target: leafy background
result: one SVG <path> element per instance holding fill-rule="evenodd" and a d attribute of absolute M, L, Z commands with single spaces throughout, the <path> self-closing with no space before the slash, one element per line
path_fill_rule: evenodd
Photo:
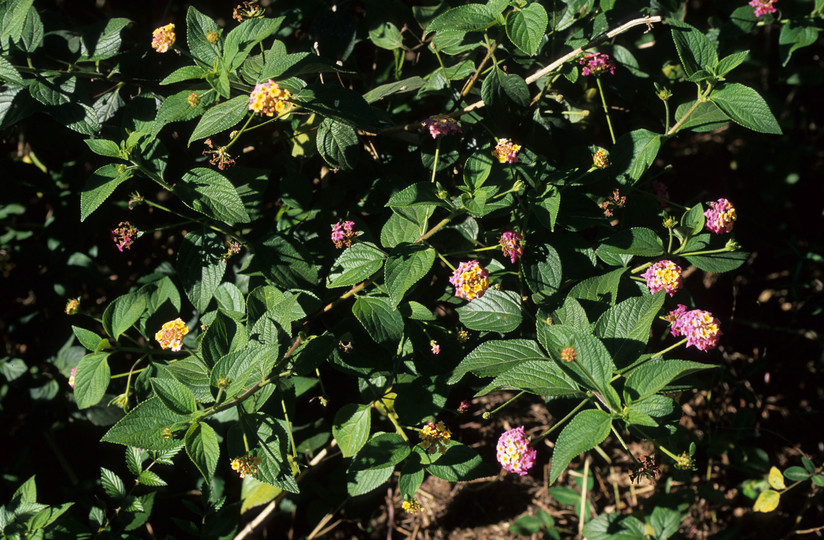
<path fill-rule="evenodd" d="M 736 75 L 767 97 L 783 129 L 783 136 L 762 137 L 734 125 L 706 133 L 685 135 L 669 141 L 672 171 L 664 176 L 674 201 L 692 197 L 701 188 L 708 199 L 723 195 L 734 202 L 739 213 L 735 238 L 753 254 L 737 273 L 716 275 L 693 270 L 686 279 L 697 304 L 721 317 L 724 333 L 711 393 L 697 392 L 688 399 L 686 423 L 704 431 L 697 475 L 673 478 L 694 483 L 694 499 L 686 501 L 684 529 L 712 533 L 727 528 L 754 539 L 764 530 L 786 531 L 796 509 L 806 504 L 804 492 L 792 493 L 777 512 L 765 516 L 741 511 L 752 506 L 747 483 L 762 479 L 771 465 L 798 465 L 801 451 L 821 463 L 822 339 L 823 295 L 820 178 L 822 171 L 822 61 L 813 47 L 798 49 L 788 61 L 774 26 L 756 29 L 750 38 L 751 58 Z M 46 116 L 37 115 L 2 133 L 3 177 L 15 186 L 0 192 L 3 255 L 0 328 L 6 357 L 0 366 L 7 381 L 0 388 L 2 423 L 13 443 L 0 446 L 4 495 L 32 474 L 37 474 L 39 500 L 53 504 L 82 497 L 94 501 L 100 464 L 122 463 L 122 447 L 88 443 L 100 439 L 103 408 L 81 413 L 62 397 L 66 389 L 58 368 L 79 351 L 64 346 L 73 321 L 62 313 L 66 298 L 80 295 L 85 306 L 106 306 L 181 242 L 176 234 L 138 241 L 127 258 L 114 249 L 108 232 L 125 212 L 125 201 L 99 208 L 81 224 L 78 218 L 78 195 L 87 177 L 101 163 L 82 142 Z M 560 526 L 574 521 L 569 493 L 548 491 L 541 482 L 548 471 L 521 480 L 509 478 L 453 489 L 435 480 L 424 486 L 433 496 L 427 509 L 432 535 L 468 537 L 499 534 L 520 515 L 547 508 Z M 184 20 L 186 5 L 176 2 L 156 2 L 138 7 L 125 2 L 42 3 L 43 16 L 78 28 L 120 15 L 136 21 L 122 33 L 125 41 L 143 42 L 160 19 Z M 350 47 L 347 36 L 325 31 L 359 19 L 359 3 L 341 4 L 341 20 L 330 22 L 326 2 L 302 2 L 291 5 L 298 20 L 292 40 L 303 44 L 321 34 L 328 40 L 322 52 L 331 58 Z M 462 442 L 490 448 L 505 425 L 547 423 L 542 411 L 525 399 L 488 423 L 473 415 L 455 431 Z M 333 535 L 359 534 L 358 525 L 375 536 L 384 536 L 389 517 L 379 493 L 349 502 Z M 305 495 L 321 500 L 291 519 L 286 511 L 273 517 L 270 529 L 293 527 L 305 534 L 327 510 L 322 501 L 326 483 L 311 481 Z M 327 195 L 330 207 L 346 208 L 363 195 L 365 185 L 354 172 L 338 175 Z M 683 505 L 659 485 L 625 501 L 630 512 Z M 352 46 L 351 61 L 363 67 L 376 60 L 389 65 L 391 54 L 360 40 Z M 689 6 L 691 20 L 707 20 L 733 10 L 738 4 L 720 1 Z M 151 519 L 159 538 L 166 534 L 179 507 L 158 504 Z M 164 471 L 171 486 L 189 486 L 197 473 L 189 462 Z M 611 494 L 595 482 L 590 503 L 599 513 L 610 507 Z M 223 2 L 191 2 L 204 13 L 228 19 Z M 164 58 L 146 66 L 146 79 L 162 78 L 169 72 Z M 344 468 L 332 465 L 324 473 L 330 484 L 345 485 Z M 475 401 L 474 408 L 491 408 L 507 399 L 504 394 Z M 323 410 L 315 404 L 294 422 L 310 422 Z M 226 475 L 226 489 L 236 501 L 241 482 Z M 273 159 L 256 155 L 244 165 L 270 167 Z M 606 481 L 611 470 L 593 461 L 593 475 Z M 646 123 L 629 113 L 614 120 L 629 125 Z M 24 157 L 30 149 L 45 167 L 48 175 Z M 287 185 L 285 195 L 301 198 L 301 185 Z M 284 161 L 291 150 L 280 143 L 272 151 Z M 405 527 L 414 528 L 413 517 L 395 516 Z M 667 28 L 655 28 L 651 34 L 665 40 Z M 548 448 L 539 452 L 538 463 L 548 463 Z M 821 525 L 808 517 L 798 528 Z M 184 170 L 172 156 L 168 167 Z M 821 511 L 820 497 L 810 503 Z M 566 487 L 577 489 L 574 479 Z"/>

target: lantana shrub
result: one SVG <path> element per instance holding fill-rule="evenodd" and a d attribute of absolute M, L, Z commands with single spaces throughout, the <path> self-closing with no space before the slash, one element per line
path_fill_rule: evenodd
<path fill-rule="evenodd" d="M 98 443 L 124 447 L 131 488 L 106 463 L 100 480 L 115 506 L 94 505 L 89 530 L 133 530 L 146 523 L 164 468 L 188 461 L 202 478 L 202 524 L 236 525 L 236 506 L 224 506 L 219 479 L 239 474 L 248 505 L 296 496 L 322 459 L 344 460 L 337 490 L 348 496 L 366 495 L 389 483 L 398 494 L 397 507 L 419 512 L 418 490 L 428 474 L 455 483 L 502 473 L 538 474 L 547 457 L 536 450 L 552 439 L 548 482 L 555 483 L 577 456 L 613 438 L 618 442 L 647 441 L 679 468 L 692 467 L 689 437 L 677 437 L 681 409 L 672 392 L 691 388 L 688 375 L 717 367 L 711 351 L 723 340 L 723 322 L 691 301 L 681 268 L 733 272 L 748 256 L 734 240 L 735 209 L 718 186 L 665 173 L 670 141 L 682 133 L 710 131 L 731 122 L 769 137 L 782 131 L 763 97 L 735 77 L 749 53 L 725 38 L 726 26 L 709 32 L 682 21 L 680 2 L 652 2 L 640 12 L 624 3 L 495 1 L 379 9 L 368 3 L 367 14 L 322 13 L 311 40 L 296 39 L 300 9 L 246 2 L 214 19 L 191 6 L 179 19 L 158 21 L 153 33 L 119 17 L 105 22 L 92 37 L 70 28 L 45 38 L 39 3 L 11 0 L 2 4 L 2 128 L 9 129 L 32 114 L 66 126 L 64 135 L 83 139 L 97 164 L 76 194 L 79 222 L 107 205 L 123 215 L 111 228 L 110 250 L 127 259 L 141 242 L 158 246 L 153 266 L 102 306 L 67 303 L 76 341 L 87 351 L 76 366 L 66 366 L 66 390 L 80 410 L 107 407 L 121 414 Z M 474 409 L 466 399 L 501 392 L 529 395 L 564 412 L 549 423 L 503 430 L 496 446 L 470 447 L 460 440 L 457 417 Z M 753 2 L 741 8 L 752 21 L 780 3 Z M 683 200 L 670 200 L 661 180 L 685 183 Z M 681 359 L 689 345 L 700 351 L 701 361 Z M 75 521 L 66 530 L 83 531 Z"/>

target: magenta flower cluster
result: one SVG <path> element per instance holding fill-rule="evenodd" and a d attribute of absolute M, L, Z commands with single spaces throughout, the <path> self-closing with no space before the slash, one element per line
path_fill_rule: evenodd
<path fill-rule="evenodd" d="M 776 8 L 772 5 L 778 0 L 752 0 L 747 4 L 755 8 L 755 12 L 756 18 L 767 14 L 776 13 Z"/>
<path fill-rule="evenodd" d="M 675 292 L 683 286 L 682 271 L 680 266 L 669 260 L 663 260 L 652 264 L 642 276 L 646 280 L 646 284 L 651 293 L 656 293 L 661 290 L 665 290 L 669 296 L 673 296 Z"/>
<path fill-rule="evenodd" d="M 505 431 L 500 437 L 497 443 L 497 459 L 504 469 L 522 476 L 526 475 L 529 469 L 534 465 L 537 453 L 535 449 L 529 446 L 529 440 L 526 438 L 523 426 Z"/>
<path fill-rule="evenodd" d="M 706 219 L 706 227 L 711 231 L 717 234 L 731 233 L 734 223 L 737 218 L 735 209 L 727 199 L 722 198 L 717 201 L 709 203 L 710 208 L 705 211 L 704 215 Z"/>
<path fill-rule="evenodd" d="M 512 263 L 515 263 L 523 254 L 523 248 L 521 244 L 523 239 L 522 235 L 515 231 L 510 230 L 503 233 L 499 241 L 504 255 L 509 257 Z"/>
<path fill-rule="evenodd" d="M 615 65 L 609 55 L 602 53 L 588 53 L 578 62 L 583 67 L 582 72 L 582 76 L 594 75 L 599 76 L 607 72 L 614 75 L 615 69 Z"/>
<path fill-rule="evenodd" d="M 454 272 L 449 281 L 455 288 L 455 296 L 471 301 L 476 298 L 483 296 L 489 286 L 488 271 L 481 266 L 475 259 L 467 262 L 462 262 Z"/>
<path fill-rule="evenodd" d="M 358 234 L 354 230 L 355 223 L 352 221 L 348 221 L 340 222 L 340 221 L 333 225 L 332 228 L 331 238 L 337 248 L 342 248 L 345 244 L 347 247 L 351 246 L 352 239 Z"/>
<path fill-rule="evenodd" d="M 716 347 L 721 334 L 720 327 L 720 321 L 709 312 L 697 309 L 688 311 L 685 305 L 679 305 L 677 309 L 669 313 L 666 318 L 671 321 L 671 334 L 676 337 L 687 337 L 687 347 L 692 346 L 702 351 L 707 351 Z"/>
<path fill-rule="evenodd" d="M 432 138 L 436 139 L 440 136 L 461 133 L 462 131 L 457 121 L 450 117 L 443 115 L 436 115 L 428 118 L 421 123 L 422 130 L 426 131 L 428 130 Z"/>

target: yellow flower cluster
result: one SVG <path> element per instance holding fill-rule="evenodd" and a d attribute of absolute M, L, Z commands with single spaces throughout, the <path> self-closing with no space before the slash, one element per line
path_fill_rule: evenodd
<path fill-rule="evenodd" d="M 428 422 L 420 432 L 421 441 L 421 445 L 429 454 L 445 452 L 447 447 L 451 440 L 451 433 L 441 421 L 436 424 L 432 422 Z"/>
<path fill-rule="evenodd" d="M 174 32 L 175 26 L 174 24 L 170 24 L 157 28 L 153 32 L 152 48 L 161 54 L 166 52 L 175 44 L 176 37 Z"/>
<path fill-rule="evenodd" d="M 497 158 L 500 163 L 510 163 L 510 164 L 518 162 L 518 153 L 521 149 L 520 145 L 515 144 L 511 141 L 507 139 L 499 139 L 496 146 L 492 151 L 492 155 Z"/>
<path fill-rule="evenodd" d="M 255 88 L 251 93 L 249 99 L 249 110 L 270 117 L 287 111 L 290 106 L 287 100 L 292 96 L 287 90 L 280 88 L 277 83 L 270 79 L 266 82 L 257 84 Z"/>
<path fill-rule="evenodd" d="M 178 318 L 164 324 L 161 329 L 156 333 L 155 338 L 159 343 L 162 349 L 170 349 L 176 352 L 181 350 L 182 346 L 182 340 L 189 332 L 188 328 L 182 319 Z"/>
<path fill-rule="evenodd" d="M 422 506 L 417 499 L 413 498 L 412 500 L 405 500 L 402 504 L 402 509 L 406 512 L 410 514 L 416 514 L 422 510 Z"/>
<path fill-rule="evenodd" d="M 231 461 L 231 466 L 233 470 L 239 473 L 240 478 L 245 478 L 245 476 L 254 474 L 258 471 L 257 467 L 262 461 L 259 456 L 244 455 Z"/>
<path fill-rule="evenodd" d="M 609 154 L 604 148 L 599 148 L 593 155 L 593 163 L 596 168 L 601 169 L 607 169 L 610 165 Z"/>

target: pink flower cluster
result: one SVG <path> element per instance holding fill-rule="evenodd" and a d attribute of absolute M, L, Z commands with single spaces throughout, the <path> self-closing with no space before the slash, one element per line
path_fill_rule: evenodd
<path fill-rule="evenodd" d="M 517 163 L 519 160 L 517 153 L 521 150 L 521 146 L 514 143 L 508 139 L 499 139 L 496 146 L 492 151 L 492 155 L 498 159 L 499 163 L 508 163 L 510 164 Z"/>
<path fill-rule="evenodd" d="M 111 231 L 111 237 L 120 252 L 130 248 L 135 238 L 137 237 L 139 230 L 129 222 L 125 221 L 120 223 L 119 226 Z"/>
<path fill-rule="evenodd" d="M 523 426 L 517 428 L 511 429 L 503 433 L 498 440 L 496 448 L 497 452 L 497 459 L 504 469 L 522 476 L 526 475 L 528 470 L 534 465 L 537 453 L 535 449 L 529 446 L 529 442 L 525 435 Z"/>
<path fill-rule="evenodd" d="M 351 246 L 352 240 L 357 234 L 354 230 L 355 223 L 352 221 L 348 221 L 340 222 L 340 221 L 333 225 L 332 228 L 331 238 L 337 248 L 343 247 L 344 245 L 348 247 Z"/>
<path fill-rule="evenodd" d="M 499 242 L 502 248 L 503 255 L 509 257 L 512 263 L 515 263 L 523 254 L 523 248 L 521 244 L 523 239 L 522 235 L 515 231 L 510 230 L 503 233 Z"/>
<path fill-rule="evenodd" d="M 454 271 L 452 276 L 449 280 L 451 284 L 455 287 L 455 296 L 471 301 L 476 298 L 482 297 L 489 286 L 488 273 L 475 259 L 470 261 L 460 263 L 459 267 Z"/>
<path fill-rule="evenodd" d="M 716 347 L 721 334 L 720 327 L 720 321 L 709 312 L 702 310 L 687 310 L 686 306 L 680 304 L 677 309 L 669 313 L 666 319 L 671 321 L 671 334 L 676 337 L 687 337 L 687 347 L 692 346 L 702 351 L 707 351 Z"/>
<path fill-rule="evenodd" d="M 755 8 L 755 12 L 756 18 L 767 14 L 776 13 L 776 8 L 772 5 L 778 0 L 752 0 L 747 4 Z"/>
<path fill-rule="evenodd" d="M 431 353 L 434 355 L 439 355 L 441 351 L 441 348 L 437 341 L 433 340 L 430 341 Z"/>
<path fill-rule="evenodd" d="M 73 389 L 75 387 L 76 377 L 77 367 L 74 367 L 71 371 L 68 381 L 69 386 Z"/>
<path fill-rule="evenodd" d="M 428 130 L 432 138 L 436 139 L 440 136 L 461 133 L 462 131 L 457 121 L 450 117 L 443 115 L 436 115 L 428 118 L 421 123 L 422 130 L 426 131 Z"/>
<path fill-rule="evenodd" d="M 710 208 L 705 211 L 704 215 L 706 219 L 706 227 L 711 231 L 717 234 L 731 233 L 734 223 L 737 218 L 735 209 L 727 199 L 722 198 L 717 201 L 709 203 Z"/>
<path fill-rule="evenodd" d="M 650 292 L 654 294 L 661 290 L 665 290 L 669 296 L 673 296 L 675 292 L 683 286 L 682 274 L 682 270 L 680 266 L 669 260 L 662 260 L 654 264 L 641 276 L 646 280 L 646 284 Z"/>
<path fill-rule="evenodd" d="M 608 72 L 613 75 L 615 70 L 615 65 L 609 55 L 602 53 L 588 53 L 578 62 L 583 68 L 581 73 L 584 76 L 592 75 L 599 76 L 604 73 Z"/>

